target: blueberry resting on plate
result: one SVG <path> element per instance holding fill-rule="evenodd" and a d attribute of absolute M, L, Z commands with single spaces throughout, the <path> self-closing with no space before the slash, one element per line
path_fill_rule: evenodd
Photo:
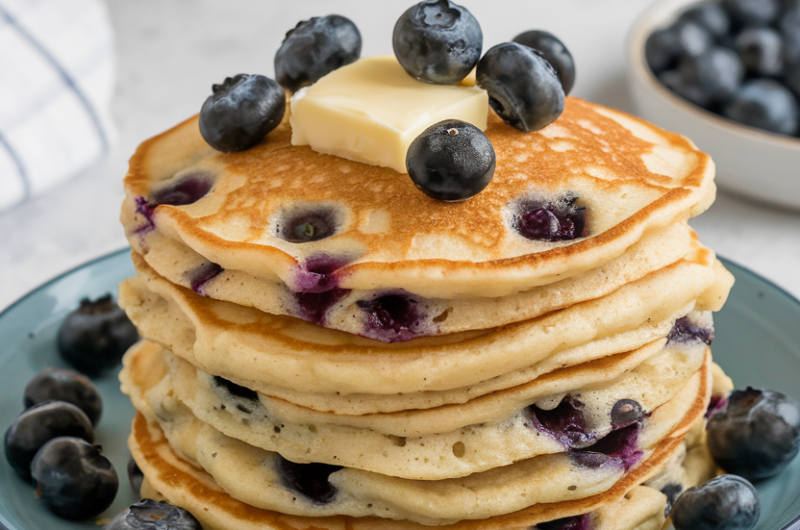
<path fill-rule="evenodd" d="M 5 454 L 8 461 L 20 477 L 27 481 L 31 480 L 30 464 L 40 448 L 49 441 L 57 437 L 66 436 L 76 437 L 92 443 L 94 436 L 92 425 L 88 417 L 77 407 L 73 404 L 61 401 L 49 401 L 31 407 L 18 416 L 5 433 Z"/>
<path fill-rule="evenodd" d="M 409 175 L 417 188 L 434 199 L 445 201 L 460 201 L 472 197 L 484 189 L 492 179 L 495 168 L 495 153 L 491 143 L 482 131 L 473 125 L 459 120 L 444 120 L 426 129 L 411 144 L 407 154 L 406 163 Z"/>
<path fill-rule="evenodd" d="M 32 379 L 25 388 L 23 401 L 26 409 L 46 401 L 63 401 L 73 404 L 82 410 L 90 420 L 92 425 L 96 426 L 102 411 L 102 403 L 99 391 L 90 380 L 78 372 L 69 369 L 49 367 L 43 370 Z"/>
<path fill-rule="evenodd" d="M 31 472 L 37 488 L 37 494 L 51 512 L 66 519 L 79 520 L 96 516 L 109 507 L 115 498 L 118 488 L 118 479 L 115 469 L 109 460 L 100 453 L 100 447 L 92 445 L 81 439 L 70 437 L 59 437 L 50 441 L 39 450 L 31 465 Z"/>
<path fill-rule="evenodd" d="M 555 121 L 563 113 L 565 96 L 564 90 L 555 70 L 542 56 L 529 47 L 516 43 L 507 42 L 499 44 L 488 50 L 478 63 L 476 75 L 478 85 L 488 91 L 490 107 L 506 122 L 524 132 L 536 131 Z"/>
<path fill-rule="evenodd" d="M 339 15 L 329 15 L 324 17 L 314 17 L 308 20 L 299 22 L 296 27 L 290 30 L 286 35 L 274 58 L 274 66 L 276 79 L 280 85 L 293 93 L 305 86 L 311 85 L 322 77 L 339 68 L 355 61 L 360 57 L 362 42 L 361 35 L 355 24 L 347 18 Z"/>
<path fill-rule="evenodd" d="M 572 56 L 564 44 L 556 37 L 548 32 L 540 30 L 530 30 L 516 36 L 512 41 L 532 48 L 539 52 L 544 59 L 553 67 L 562 85 L 565 95 L 569 94 L 574 84 L 576 74 L 574 61 Z"/>
<path fill-rule="evenodd" d="M 757 491 L 746 479 L 733 475 L 721 475 L 699 486 L 690 488 L 677 498 L 670 513 L 675 530 L 749 530 L 754 527 L 760 515 L 760 502 Z"/>
<path fill-rule="evenodd" d="M 58 348 L 63 358 L 79 371 L 91 377 L 97 376 L 118 364 L 126 350 L 139 339 L 138 332 L 125 313 L 114 301 L 109 293 L 95 301 L 83 298 L 79 308 L 69 314 L 60 327 L 57 338 Z"/>
<path fill-rule="evenodd" d="M 483 40 L 482 31 L 478 22 L 472 14 L 465 8 L 447 0 L 426 0 L 406 10 L 395 24 L 392 37 L 393 50 L 400 64 L 412 77 L 425 82 L 437 84 L 456 84 L 469 74 L 480 58 Z"/>
<path fill-rule="evenodd" d="M 707 428 L 708 448 L 717 463 L 727 472 L 736 474 L 753 481 L 769 478 L 780 472 L 797 454 L 800 447 L 800 402 L 779 392 L 748 387 L 744 390 L 735 390 L 729 398 L 727 406 L 709 417 Z"/>
<path fill-rule="evenodd" d="M 213 93 L 204 103 L 199 114 L 199 128 L 204 139 L 214 149 L 224 152 L 234 152 L 246 150 L 256 145 L 271 131 L 279 125 L 284 116 L 286 104 L 284 91 L 276 81 L 260 75 L 239 74 L 233 77 L 229 77 L 221 84 L 213 84 L 212 89 Z"/>
<path fill-rule="evenodd" d="M 119 514 L 103 526 L 102 530 L 202 530 L 201 525 L 191 513 L 179 507 L 163 502 L 157 502 L 151 499 L 143 499 Z"/>

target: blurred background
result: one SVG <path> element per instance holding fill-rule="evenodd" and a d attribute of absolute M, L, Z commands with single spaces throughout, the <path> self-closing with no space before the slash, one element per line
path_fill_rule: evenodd
<path fill-rule="evenodd" d="M 0 196 L 0 310 L 57 274 L 99 256 L 127 246 L 118 218 L 127 160 L 141 141 L 197 113 L 214 84 L 236 73 L 258 73 L 273 77 L 272 59 L 285 33 L 299 21 L 313 16 L 337 13 L 354 20 L 363 36 L 362 56 L 391 53 L 391 31 L 398 16 L 414 2 L 407 0 L 298 0 L 294 1 L 250 0 L 105 0 L 0 0 L 0 23 L 13 32 L 28 31 L 19 42 L 5 42 L 0 33 L 0 58 L 20 60 L 20 42 L 30 44 L 38 37 L 64 31 L 71 37 L 56 41 L 48 59 L 52 66 L 77 42 L 83 43 L 79 53 L 103 65 L 76 83 L 97 107 L 93 131 L 77 125 L 69 136 L 76 141 L 83 133 L 95 156 L 63 171 L 63 179 L 28 193 L 25 201 L 3 209 Z M 568 47 L 576 60 L 577 80 L 572 95 L 635 113 L 626 83 L 626 37 L 632 24 L 652 2 L 643 0 L 463 0 L 482 25 L 485 49 L 529 29 L 544 29 L 558 36 Z M 719 254 L 755 271 L 800 298 L 800 213 L 721 191 L 711 210 L 691 222 L 704 242 Z M 32 35 L 22 11 L 33 6 L 43 12 L 53 3 L 59 11 Z M 15 92 L 1 85 L 9 80 L 7 74 L 0 74 L 0 117 L 14 105 Z M 72 9 L 88 9 L 92 17 L 65 16 Z M 44 153 L 35 159 L 42 162 L 57 160 Z M 28 90 L 24 83 L 16 82 L 17 93 Z M 16 201 L 0 186 L 8 203 Z M 32 53 L 40 58 L 45 50 L 34 48 Z M 692 139 L 702 147 L 702 137 Z M 60 83 L 67 80 L 61 71 Z"/>

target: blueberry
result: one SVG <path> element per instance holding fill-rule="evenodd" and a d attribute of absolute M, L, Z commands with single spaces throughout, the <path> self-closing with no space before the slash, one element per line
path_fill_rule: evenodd
<path fill-rule="evenodd" d="M 800 64 L 800 2 L 796 2 L 793 6 L 786 11 L 781 17 L 778 25 L 784 44 L 784 55 L 786 62 L 796 66 Z"/>
<path fill-rule="evenodd" d="M 135 460 L 131 457 L 127 465 L 127 472 L 130 486 L 137 496 L 141 496 L 141 489 L 144 478 L 144 475 Z"/>
<path fill-rule="evenodd" d="M 533 404 L 526 409 L 530 416 L 531 426 L 540 432 L 544 432 L 555 438 L 567 448 L 582 448 L 594 443 L 595 437 L 592 433 L 587 432 L 587 422 L 582 410 L 584 405 L 579 401 L 571 399 L 563 399 L 556 407 L 550 410 L 544 410 Z"/>
<path fill-rule="evenodd" d="M 191 290 L 205 297 L 205 286 L 225 270 L 218 264 L 211 262 L 207 262 L 188 272 L 188 276 Z"/>
<path fill-rule="evenodd" d="M 704 28 L 712 37 L 718 41 L 722 41 L 730 32 L 730 20 L 726 11 L 717 3 L 703 3 L 689 8 L 680 15 L 679 20 L 684 21 L 690 21 L 698 24 Z"/>
<path fill-rule="evenodd" d="M 713 327 L 708 327 L 699 325 L 693 321 L 687 316 L 676 320 L 667 338 L 668 343 L 685 343 L 695 340 L 700 341 L 708 345 L 712 343 L 715 336 L 715 331 Z"/>
<path fill-rule="evenodd" d="M 286 215 L 280 222 L 279 231 L 279 235 L 287 241 L 294 243 L 302 243 L 316 241 L 329 237 L 335 234 L 338 228 L 339 223 L 334 212 L 327 209 L 318 208 L 314 210 L 305 210 Z"/>
<path fill-rule="evenodd" d="M 539 52 L 544 59 L 553 67 L 562 85 L 565 95 L 569 94 L 574 84 L 576 72 L 573 57 L 561 41 L 553 35 L 545 31 L 537 30 L 530 30 L 516 36 L 512 41 L 524 45 L 534 49 Z"/>
<path fill-rule="evenodd" d="M 414 338 L 416 329 L 425 319 L 417 301 L 409 296 L 398 294 L 391 294 L 378 297 L 372 300 L 358 300 L 355 304 L 367 314 L 366 327 L 371 331 L 370 336 L 376 335 L 385 342 L 403 341 Z"/>
<path fill-rule="evenodd" d="M 759 27 L 744 29 L 735 39 L 735 48 L 749 76 L 764 77 L 779 77 L 783 72 L 785 67 L 783 49 L 783 40 L 777 31 L 768 27 Z"/>
<path fill-rule="evenodd" d="M 516 207 L 517 213 L 514 219 L 514 229 L 521 235 L 529 240 L 550 241 L 570 240 L 583 236 L 585 221 L 585 208 L 576 205 L 579 196 L 571 193 L 551 200 L 525 199 Z"/>
<path fill-rule="evenodd" d="M 152 205 L 158 205 L 162 204 L 173 205 L 188 205 L 196 202 L 207 194 L 213 186 L 213 179 L 211 175 L 203 172 L 196 172 L 191 174 L 183 176 L 177 181 L 164 188 L 154 192 L 148 203 Z"/>
<path fill-rule="evenodd" d="M 338 492 L 337 488 L 330 483 L 328 479 L 331 473 L 340 470 L 341 466 L 316 463 L 298 464 L 287 460 L 277 454 L 276 465 L 282 485 L 287 488 L 306 497 L 317 504 L 327 504 L 333 501 Z"/>
<path fill-rule="evenodd" d="M 669 483 L 663 487 L 660 491 L 666 496 L 667 500 L 665 511 L 665 517 L 668 517 L 670 513 L 675 502 L 680 495 L 682 493 L 683 489 L 682 485 L 675 483 Z"/>
<path fill-rule="evenodd" d="M 593 528 L 590 514 L 584 514 L 586 515 L 567 517 L 552 521 L 537 524 L 530 530 L 589 530 Z"/>
<path fill-rule="evenodd" d="M 612 408 L 611 415 L 611 421 L 612 429 L 616 430 L 633 424 L 642 419 L 644 412 L 640 403 L 632 399 L 623 399 L 617 401 Z"/>
<path fill-rule="evenodd" d="M 751 26 L 766 25 L 775 21 L 781 12 L 781 0 L 721 0 L 721 5 L 729 15 L 734 23 L 740 26 L 750 25 Z"/>
<path fill-rule="evenodd" d="M 655 31 L 649 35 L 645 43 L 645 57 L 651 69 L 657 74 L 665 70 L 674 68 L 681 57 L 699 55 L 713 46 L 713 39 L 711 35 L 703 26 L 691 20 L 680 20 L 669 26 Z"/>
<path fill-rule="evenodd" d="M 40 498 L 52 513 L 64 518 L 75 520 L 85 519 L 99 514 L 112 504 L 118 489 L 118 477 L 111 462 L 101 454 L 99 446 L 94 446 L 79 438 L 67 437 L 58 437 L 45 444 L 36 455 L 31 465 L 31 471 Z"/>
<path fill-rule="evenodd" d="M 496 159 L 492 144 L 481 130 L 471 124 L 457 120 L 445 120 L 431 126 L 421 133 L 409 146 L 406 161 L 408 172 L 416 187 L 432 198 L 444 201 L 460 201 L 472 197 L 484 189 L 490 182 L 494 174 Z"/>
<path fill-rule="evenodd" d="M 745 479 L 732 475 L 721 475 L 697 487 L 690 488 L 678 497 L 670 513 L 675 530 L 750 530 L 755 526 L 760 514 L 760 500 L 754 487 Z"/>
<path fill-rule="evenodd" d="M 395 24 L 392 37 L 393 50 L 399 62 L 409 75 L 421 81 L 438 84 L 456 84 L 469 74 L 480 58 L 483 40 L 482 32 L 479 24 L 472 14 L 465 8 L 447 0 L 426 0 L 406 10 Z"/>
<path fill-rule="evenodd" d="M 717 463 L 728 472 L 740 475 L 752 481 L 764 479 L 776 475 L 796 456 L 800 447 L 800 403 L 793 398 L 775 391 L 749 388 L 731 393 L 727 406 L 709 417 L 707 426 L 708 448 Z"/>
<path fill-rule="evenodd" d="M 563 111 L 565 94 L 555 70 L 543 57 L 530 48 L 517 43 L 501 43 L 488 50 L 478 63 L 476 75 L 478 85 L 488 91 L 490 106 L 504 121 L 525 132 L 538 130 L 555 121 Z"/>
<path fill-rule="evenodd" d="M 362 42 L 360 32 L 352 21 L 345 17 L 336 14 L 323 17 L 315 17 L 299 23 L 287 33 L 274 58 L 274 68 L 278 83 L 292 93 L 305 86 L 311 85 L 327 74 L 343 66 L 354 62 L 360 57 Z"/>
<path fill-rule="evenodd" d="M 133 504 L 127 509 L 116 516 L 103 526 L 102 530 L 202 530 L 200 523 L 191 513 L 179 507 L 163 502 L 157 502 L 151 499 L 144 499 Z"/>
<path fill-rule="evenodd" d="M 5 453 L 8 461 L 21 478 L 31 481 L 30 465 L 36 454 L 42 446 L 52 439 L 62 436 L 68 436 L 80 438 L 90 443 L 94 440 L 94 434 L 90 420 L 80 409 L 73 404 L 61 401 L 50 401 L 35 405 L 18 416 L 5 433 Z"/>
<path fill-rule="evenodd" d="M 73 404 L 82 410 L 90 420 L 92 425 L 96 426 L 102 411 L 102 404 L 100 394 L 96 387 L 84 376 L 77 372 L 67 369 L 50 367 L 45 369 L 34 377 L 25 387 L 23 401 L 26 408 L 48 401 L 63 401 Z"/>
<path fill-rule="evenodd" d="M 750 126 L 785 135 L 795 135 L 798 131 L 800 109 L 796 98 L 785 86 L 771 79 L 755 79 L 744 83 L 741 89 L 731 102 L 723 110 L 723 115 L 733 120 Z"/>
<path fill-rule="evenodd" d="M 711 101 L 708 97 L 697 85 L 686 82 L 681 74 L 677 69 L 663 71 L 657 75 L 658 80 L 668 89 L 680 97 L 703 108 L 709 108 L 711 105 Z"/>
<path fill-rule="evenodd" d="M 199 128 L 204 139 L 214 149 L 224 152 L 232 152 L 243 151 L 256 145 L 271 131 L 280 124 L 285 112 L 285 94 L 280 85 L 272 79 L 259 75 L 239 74 L 233 77 L 226 78 L 222 84 L 214 84 L 212 88 L 213 94 L 207 98 L 201 109 L 199 117 Z"/>
<path fill-rule="evenodd" d="M 58 348 L 63 358 L 79 371 L 90 376 L 97 376 L 118 364 L 126 350 L 139 339 L 138 332 L 125 313 L 113 300 L 109 293 L 95 301 L 84 299 L 80 302 L 80 307 L 68 315 L 60 327 L 57 338 Z"/>
<path fill-rule="evenodd" d="M 236 406 L 240 411 L 250 414 L 259 403 L 258 393 L 257 392 L 235 383 L 219 376 L 213 376 L 212 381 L 212 386 L 216 392 L 224 398 L 233 398 L 237 401 Z"/>
<path fill-rule="evenodd" d="M 799 100 L 800 98 L 800 61 L 797 64 L 787 69 L 787 72 L 784 78 L 784 83 L 786 87 L 790 89 Z"/>
<path fill-rule="evenodd" d="M 699 55 L 684 57 L 679 64 L 679 71 L 684 88 L 675 88 L 678 93 L 698 105 L 705 107 L 730 101 L 736 94 L 744 81 L 745 71 L 739 56 L 731 50 L 721 47 L 714 47 Z"/>

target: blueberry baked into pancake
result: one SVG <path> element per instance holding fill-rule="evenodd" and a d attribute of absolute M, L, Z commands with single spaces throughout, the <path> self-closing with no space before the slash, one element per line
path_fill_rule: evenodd
<path fill-rule="evenodd" d="M 718 473 L 705 443 L 706 412 L 727 399 L 732 383 L 712 361 L 713 313 L 723 306 L 734 279 L 686 223 L 715 200 L 714 164 L 688 140 L 622 113 L 566 95 L 575 77 L 571 56 L 558 39 L 543 31 L 483 51 L 481 27 L 467 9 L 444 0 L 427 0 L 402 14 L 393 32 L 394 55 L 360 58 L 360 34 L 351 22 L 338 14 L 305 21 L 289 32 L 276 58 L 277 83 L 261 76 L 239 75 L 216 87 L 199 115 L 142 144 L 131 160 L 121 215 L 138 275 L 120 285 L 120 303 L 145 339 L 127 352 L 120 379 L 138 412 L 128 445 L 144 477 L 141 494 L 189 509 L 206 529 L 441 529 L 644 530 L 661 528 L 676 495 Z"/>

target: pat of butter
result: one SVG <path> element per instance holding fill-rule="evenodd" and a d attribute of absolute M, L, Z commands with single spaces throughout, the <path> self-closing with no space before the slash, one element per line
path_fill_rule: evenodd
<path fill-rule="evenodd" d="M 475 86 L 434 85 L 416 80 L 406 73 L 392 54 L 361 59 L 329 74 L 313 85 L 300 90 L 291 98 L 292 145 L 308 145 L 315 151 L 365 163 L 392 168 L 402 173 L 406 172 L 406 153 L 411 142 L 429 126 L 446 119 L 457 119 L 471 123 L 482 130 L 486 129 L 488 110 L 488 97 L 485 91 Z"/>

